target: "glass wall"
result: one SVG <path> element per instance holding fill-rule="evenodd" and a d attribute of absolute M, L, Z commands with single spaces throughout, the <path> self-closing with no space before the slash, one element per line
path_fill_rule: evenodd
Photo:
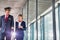
<path fill-rule="evenodd" d="M 41 34 L 40 40 L 44 40 L 45 38 L 44 34 L 45 36 L 44 31 L 44 17 L 41 17 L 40 20 L 40 36 Z"/>
<path fill-rule="evenodd" d="M 38 40 L 53 40 L 53 20 L 52 11 L 49 11 L 49 12 L 42 16 L 41 17 L 39 21 L 38 19 Z M 33 22 L 30 26 L 30 40 L 36 40 L 36 22 Z M 56 16 L 55 14 L 56 18 L 56 36 L 57 40 L 59 40 L 59 23 L 58 19 L 59 19 L 58 11 L 58 7 L 57 6 L 55 10 Z"/>
<path fill-rule="evenodd" d="M 58 6 L 55 11 L 56 15 L 56 33 L 57 37 L 56 35 L 57 39 L 58 40 L 59 40 L 59 25 L 58 18 L 59 20 L 58 15 Z"/>
<path fill-rule="evenodd" d="M 38 19 L 38 40 L 53 40 L 53 37 L 54 35 L 53 35 L 54 33 L 53 33 L 53 16 L 52 16 L 52 9 L 51 10 L 49 9 L 52 4 L 52 0 L 38 0 L 38 16 L 40 16 L 42 14 L 42 16 L 40 17 L 40 19 Z M 37 37 L 36 37 L 36 33 L 37 33 L 36 31 L 37 31 L 36 29 L 36 20 L 35 19 L 36 19 L 36 0 L 29 0 L 29 3 L 25 10 L 23 13 L 27 13 L 28 12 L 28 23 L 32 22 L 28 28 L 28 40 L 36 40 Z M 58 8 L 56 6 L 55 13 L 57 14 L 55 15 L 56 16 L 56 36 L 57 36 L 57 40 L 59 40 L 59 27 L 58 27 L 59 25 L 58 25 Z M 25 14 L 24 14 L 24 17 L 26 17 L 27 18 L 26 16 L 27 16 L 27 14 L 26 14 L 26 16 L 25 16 Z M 27 9 L 28 9 L 28 10 Z M 26 11 L 27 10 L 27 11 Z M 48 11 L 47 10 L 48 10 Z M 46 12 L 45 12 L 46 11 Z M 34 20 L 35 20 L 35 21 Z M 32 21 L 33 21 L 33 22 Z"/>
<path fill-rule="evenodd" d="M 33 22 L 30 26 L 30 40 L 34 40 L 34 24 Z"/>
<path fill-rule="evenodd" d="M 40 35 L 41 35 L 41 37 L 40 36 L 41 40 L 45 39 L 44 40 L 53 40 L 53 16 L 52 16 L 52 11 L 50 11 L 41 17 L 41 19 L 40 19 L 40 27 L 41 29 L 40 30 L 42 30 L 40 31 L 41 33 Z M 59 18 L 60 18 L 58 14 L 60 14 L 59 12 L 60 12 L 59 9 L 60 7 L 59 7 L 58 6 L 55 8 L 55 13 L 56 15 L 55 16 L 56 17 L 56 40 L 59 40 L 59 30 L 60 28 L 59 28 L 59 22 L 60 20 L 58 21 Z M 59 6 L 60 4 L 58 4 Z M 44 38 L 43 35 L 44 35 Z M 44 28 L 44 29 L 43 29 Z M 42 32 L 41 31 L 42 31 Z M 40 40 L 40 39 L 39 40 Z"/>
<path fill-rule="evenodd" d="M 40 20 L 38 20 L 38 40 L 42 39 L 41 38 L 40 29 Z"/>
<path fill-rule="evenodd" d="M 56 15 L 56 28 L 57 40 L 60 40 L 60 3 L 58 3 L 58 5 L 55 11 Z"/>
<path fill-rule="evenodd" d="M 52 16 L 52 12 L 50 12 L 50 13 L 44 16 L 44 22 L 45 34 L 45 40 L 53 40 L 53 23 Z"/>
<path fill-rule="evenodd" d="M 52 16 L 52 11 L 48 12 L 46 15 L 42 16 L 42 18 L 40 19 L 40 25 L 42 25 L 40 27 L 42 26 L 43 27 L 44 24 L 44 34 L 43 34 L 45 37 L 44 38 L 45 38 L 45 40 L 53 40 L 53 16 Z M 55 12 L 57 14 L 55 16 L 56 16 L 56 38 L 57 38 L 57 40 L 59 40 L 59 24 L 58 23 L 59 23 L 58 20 L 60 18 L 58 17 L 58 7 L 56 7 Z M 42 21 L 42 20 L 44 20 Z M 43 18 L 43 19 L 42 18 Z M 41 29 L 42 29 L 42 28 Z"/>
<path fill-rule="evenodd" d="M 28 23 L 32 22 L 36 17 L 36 0 L 29 0 L 28 9 Z M 34 22 L 35 23 L 31 23 L 30 26 L 30 40 L 36 40 L 36 23 Z M 29 30 L 29 29 L 28 28 L 28 30 Z M 28 40 L 29 40 L 29 39 L 28 38 Z"/>
<path fill-rule="evenodd" d="M 34 40 L 36 40 L 36 22 L 34 22 Z"/>
<path fill-rule="evenodd" d="M 28 29 L 29 33 L 28 31 L 29 35 L 28 37 L 30 38 L 27 40 L 36 40 L 36 25 L 35 27 L 36 23 L 35 21 L 34 23 L 30 24 L 29 31 Z"/>

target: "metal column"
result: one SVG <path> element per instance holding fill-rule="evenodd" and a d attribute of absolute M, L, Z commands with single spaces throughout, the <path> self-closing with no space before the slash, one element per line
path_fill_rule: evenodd
<path fill-rule="evenodd" d="M 22 16 L 23 14 L 23 7 L 22 9 Z"/>
<path fill-rule="evenodd" d="M 56 18 L 55 13 L 55 0 L 52 0 L 52 10 L 53 22 L 53 40 L 56 40 L 56 21 L 55 16 Z"/>
<path fill-rule="evenodd" d="M 60 38 L 60 3 L 58 3 L 58 18 L 59 30 L 59 40 Z"/>
<path fill-rule="evenodd" d="M 36 40 L 38 40 L 38 0 L 36 0 Z"/>
<path fill-rule="evenodd" d="M 28 23 L 29 13 L 29 0 L 27 0 L 27 33 L 28 34 Z M 27 39 L 25 40 L 28 40 L 28 35 L 27 36 Z"/>

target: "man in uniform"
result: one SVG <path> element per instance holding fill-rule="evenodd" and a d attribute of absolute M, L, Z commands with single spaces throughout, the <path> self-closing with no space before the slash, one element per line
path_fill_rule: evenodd
<path fill-rule="evenodd" d="M 10 15 L 11 7 L 6 7 L 5 9 L 4 7 L 5 13 L 6 14 L 1 16 L 1 18 L 0 22 L 1 20 L 0 25 L 2 35 L 2 39 L 0 40 L 4 40 L 5 35 L 6 36 L 6 40 L 11 40 L 11 31 L 14 27 L 14 19 L 12 15 Z"/>

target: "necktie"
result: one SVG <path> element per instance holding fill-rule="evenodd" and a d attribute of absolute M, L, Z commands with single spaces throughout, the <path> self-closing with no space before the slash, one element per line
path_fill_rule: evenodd
<path fill-rule="evenodd" d="M 6 17 L 5 20 L 6 23 L 8 21 L 8 17 Z"/>

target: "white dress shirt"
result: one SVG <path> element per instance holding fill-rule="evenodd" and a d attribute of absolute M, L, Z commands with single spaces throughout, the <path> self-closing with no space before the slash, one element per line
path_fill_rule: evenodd
<path fill-rule="evenodd" d="M 21 22 L 20 21 L 18 26 L 20 27 L 21 26 Z"/>

